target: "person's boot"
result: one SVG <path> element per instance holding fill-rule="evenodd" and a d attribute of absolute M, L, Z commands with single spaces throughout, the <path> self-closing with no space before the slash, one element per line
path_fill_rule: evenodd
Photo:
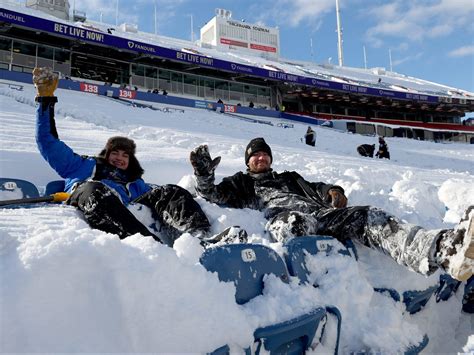
<path fill-rule="evenodd" d="M 474 273 L 474 208 L 472 205 L 467 211 L 459 226 L 454 230 L 449 230 L 442 235 L 438 242 L 438 250 L 436 257 L 440 266 L 451 276 L 455 279 L 461 281 L 467 281 Z"/>
<path fill-rule="evenodd" d="M 219 246 L 229 244 L 246 243 L 247 241 L 248 235 L 245 229 L 244 229 L 239 226 L 233 226 L 227 228 L 220 233 L 215 235 L 208 238 L 204 238 L 203 241 L 206 245 Z"/>

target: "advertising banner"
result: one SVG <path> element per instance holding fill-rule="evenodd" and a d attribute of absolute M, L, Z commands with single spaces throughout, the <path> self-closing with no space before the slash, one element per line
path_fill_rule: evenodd
<path fill-rule="evenodd" d="M 103 32 L 98 29 L 84 28 L 40 18 L 6 9 L 0 7 L 0 21 L 7 22 L 30 29 L 38 30 L 99 45 L 109 46 L 119 49 L 142 53 L 172 60 L 195 64 L 206 67 L 275 80 L 323 89 L 335 90 L 382 97 L 435 103 L 439 102 L 439 98 L 435 96 L 402 92 L 391 90 L 387 90 L 357 85 L 353 85 L 291 74 L 232 62 L 213 58 L 209 56 L 190 53 L 145 43 L 116 36 Z M 252 44 L 251 46 L 258 46 L 258 50 L 273 52 L 276 48 Z M 233 42 L 232 45 L 240 45 Z"/>

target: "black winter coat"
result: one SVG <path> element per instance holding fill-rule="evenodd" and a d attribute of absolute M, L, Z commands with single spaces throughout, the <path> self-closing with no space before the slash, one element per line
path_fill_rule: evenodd
<path fill-rule="evenodd" d="M 344 190 L 340 186 L 327 184 L 320 182 L 316 183 L 308 182 L 295 172 L 288 172 L 278 173 L 271 171 L 259 174 L 239 172 L 232 176 L 224 178 L 218 185 L 214 185 L 214 175 L 204 176 L 196 176 L 197 184 L 196 190 L 202 197 L 211 202 L 233 208 L 248 208 L 265 211 L 265 216 L 269 218 L 283 211 L 298 211 L 306 213 L 312 213 L 324 208 L 331 208 L 331 199 L 327 192 L 331 189 L 337 189 L 344 194 Z"/>

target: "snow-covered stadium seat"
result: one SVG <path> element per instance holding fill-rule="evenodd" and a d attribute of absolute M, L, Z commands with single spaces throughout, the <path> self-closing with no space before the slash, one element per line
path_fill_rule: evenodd
<path fill-rule="evenodd" d="M 39 197 L 39 192 L 36 186 L 32 183 L 28 181 L 20 179 L 12 178 L 0 178 L 0 200 L 20 199 L 27 198 L 32 198 Z"/>
<path fill-rule="evenodd" d="M 293 238 L 288 241 L 284 245 L 286 249 L 285 259 L 290 275 L 298 277 L 303 284 L 309 281 L 308 277 L 310 272 L 306 265 L 306 254 L 314 255 L 321 253 L 328 255 L 332 254 L 333 249 L 342 255 L 355 256 L 354 250 L 352 253 L 348 251 L 355 246 L 351 243 L 349 249 L 333 237 L 327 236 L 316 235 L 314 236 L 306 236 Z M 433 286 L 424 291 L 406 291 L 403 295 L 403 301 L 406 306 L 406 310 L 412 314 L 420 310 L 428 301 L 431 296 L 436 290 L 438 286 Z M 404 354 L 417 354 L 427 346 L 429 340 L 426 334 L 420 342 L 421 343 L 410 345 Z M 386 294 L 397 302 L 400 302 L 400 295 L 396 290 L 389 288 L 374 288 L 374 291 Z M 319 287 L 316 283 L 314 286 Z"/>
<path fill-rule="evenodd" d="M 288 283 L 289 276 L 283 259 L 272 249 L 262 245 L 250 244 L 233 244 L 207 249 L 201 257 L 201 263 L 208 271 L 217 273 L 219 280 L 227 282 L 233 281 L 237 290 L 235 296 L 237 304 L 244 304 L 253 298 L 262 294 L 264 286 L 263 277 L 268 274 L 273 274 L 280 278 L 283 282 Z M 310 312 L 290 320 L 276 324 L 256 329 L 254 333 L 254 343 L 252 347 L 257 355 L 260 351 L 275 354 L 283 353 L 288 354 L 302 354 L 312 343 L 318 327 L 323 325 L 328 313 L 336 314 L 338 321 L 338 341 L 341 317 L 339 311 L 334 308 L 317 307 Z M 230 349 L 227 345 L 215 350 L 212 354 L 228 354 Z M 335 347 L 337 352 L 338 342 Z"/>

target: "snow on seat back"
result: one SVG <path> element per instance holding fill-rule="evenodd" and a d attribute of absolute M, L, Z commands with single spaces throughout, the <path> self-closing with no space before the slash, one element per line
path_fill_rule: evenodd
<path fill-rule="evenodd" d="M 32 183 L 28 181 L 20 179 L 12 178 L 0 178 L 0 201 L 11 200 L 27 198 L 32 198 L 39 197 L 39 192 L 36 186 Z"/>
<path fill-rule="evenodd" d="M 236 286 L 236 303 L 243 304 L 262 293 L 264 285 L 263 279 L 266 274 L 274 274 L 286 283 L 289 278 L 285 263 L 275 251 L 268 247 L 262 245 L 252 244 L 232 244 L 228 245 L 207 249 L 202 256 L 200 260 L 201 264 L 210 272 L 217 272 L 219 280 L 224 282 L 233 281 Z"/>

